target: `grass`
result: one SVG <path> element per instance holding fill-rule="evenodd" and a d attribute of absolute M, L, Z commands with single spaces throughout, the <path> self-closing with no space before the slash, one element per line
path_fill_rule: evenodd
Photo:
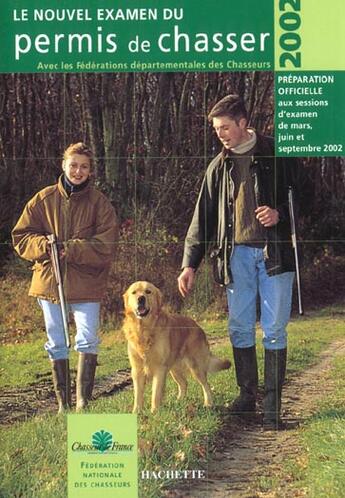
<path fill-rule="evenodd" d="M 201 406 L 201 388 L 192 380 L 186 399 L 180 402 L 176 401 L 176 388 L 172 380 L 168 382 L 164 406 L 156 416 L 151 416 L 147 410 L 139 418 L 139 470 L 178 469 L 205 469 L 216 437 L 222 423 L 222 408 L 231 402 L 237 391 L 233 368 L 210 377 L 216 407 L 210 411 Z M 66 498 L 66 418 L 45 415 L 0 430 L 2 445 L 2 465 L 0 476 L 2 484 L 0 496 L 4 498 Z M 332 308 L 289 323 L 289 351 L 288 374 L 303 369 L 317 359 L 317 355 L 334 339 L 343 335 L 343 322 L 340 308 Z M 3 385 L 10 386 L 23 385 L 33 382 L 39 370 L 50 370 L 42 347 L 43 339 L 40 333 L 36 333 L 32 341 L 13 345 L 2 346 L 1 364 L 7 364 L 3 372 Z M 103 332 L 103 340 L 100 357 L 101 364 L 96 374 L 102 376 L 128 365 L 124 341 L 116 331 Z M 113 396 L 100 399 L 92 403 L 90 413 L 129 413 L 132 405 L 132 391 L 123 391 Z M 168 481 L 140 480 L 140 498 L 158 498 L 161 494 L 161 485 L 169 485 Z M 199 321 L 211 337 L 226 337 L 226 320 L 216 320 L 211 317 L 207 322 L 205 317 Z M 212 348 L 220 357 L 230 357 L 230 345 L 226 342 Z M 262 377 L 263 350 L 259 344 L 258 349 L 259 369 Z M 149 391 L 146 395 L 146 406 L 149 406 Z M 336 426 L 339 417 L 331 420 Z M 319 419 L 314 424 L 322 424 Z M 322 432 L 321 425 L 318 430 Z"/>
<path fill-rule="evenodd" d="M 302 452 L 298 461 L 287 461 L 286 470 L 293 479 L 292 488 L 296 490 L 305 489 L 309 498 L 345 498 L 345 387 L 344 383 L 345 369 L 345 356 L 341 355 L 334 360 L 333 368 L 329 376 L 334 386 L 332 393 L 328 395 L 321 401 L 315 414 L 297 433 L 302 447 Z"/>
<path fill-rule="evenodd" d="M 40 498 L 61 497 L 68 496 L 65 490 L 66 472 L 66 418 L 45 415 L 20 425 L 18 424 L 7 432 L 6 445 L 7 452 L 3 447 L 3 472 L 0 496 L 5 498 L 34 497 Z"/>
<path fill-rule="evenodd" d="M 9 387 L 21 387 L 38 382 L 40 378 L 46 377 L 51 371 L 51 367 L 46 353 L 43 347 L 45 340 L 45 333 L 33 335 L 31 341 L 17 344 L 6 344 L 1 347 L 0 352 L 0 388 Z M 129 365 L 127 357 L 125 341 L 120 331 L 112 333 L 101 334 L 102 343 L 98 360 L 99 365 L 98 372 L 98 376 L 101 377 L 108 375 L 119 369 L 128 368 Z M 77 368 L 77 354 L 73 350 L 70 355 L 70 362 L 72 370 Z"/>

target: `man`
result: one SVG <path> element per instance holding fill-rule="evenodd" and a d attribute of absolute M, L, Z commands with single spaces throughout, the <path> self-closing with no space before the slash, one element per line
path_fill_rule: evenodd
<path fill-rule="evenodd" d="M 184 297 L 193 286 L 196 271 L 206 251 L 209 241 L 215 245 L 211 254 L 216 282 L 226 286 L 229 311 L 229 332 L 233 350 L 237 382 L 241 392 L 232 405 L 232 412 L 240 415 L 255 412 L 258 381 L 255 341 L 256 301 L 259 292 L 261 308 L 261 322 L 265 352 L 264 371 L 265 394 L 263 404 L 263 425 L 266 430 L 282 428 L 280 413 L 282 386 L 285 378 L 287 347 L 286 327 L 290 316 L 292 290 L 294 275 L 294 260 L 291 239 L 288 204 L 288 186 L 294 187 L 297 199 L 297 166 L 295 161 L 274 158 L 274 139 L 262 136 L 253 129 L 247 127 L 247 113 L 243 100 L 237 95 L 228 95 L 215 105 L 207 116 L 224 148 L 208 166 L 185 242 L 182 271 L 178 279 L 179 290 Z"/>

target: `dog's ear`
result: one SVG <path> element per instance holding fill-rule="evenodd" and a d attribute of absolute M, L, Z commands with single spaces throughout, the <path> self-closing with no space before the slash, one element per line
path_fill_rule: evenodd
<path fill-rule="evenodd" d="M 128 306 L 128 291 L 126 291 L 123 295 L 123 299 L 125 312 L 127 312 Z"/>
<path fill-rule="evenodd" d="M 157 305 L 157 311 L 160 311 L 162 307 L 163 303 L 163 297 L 161 292 L 157 287 L 155 290 Z"/>

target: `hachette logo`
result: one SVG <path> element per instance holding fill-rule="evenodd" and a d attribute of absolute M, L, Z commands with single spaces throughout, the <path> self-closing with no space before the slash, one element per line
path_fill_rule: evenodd
<path fill-rule="evenodd" d="M 109 432 L 103 429 L 102 429 L 92 434 L 91 439 L 91 443 L 84 443 L 80 441 L 74 441 L 71 446 L 72 451 L 92 453 L 117 453 L 132 452 L 135 445 L 131 444 L 121 443 L 117 441 L 113 441 L 113 435 Z"/>

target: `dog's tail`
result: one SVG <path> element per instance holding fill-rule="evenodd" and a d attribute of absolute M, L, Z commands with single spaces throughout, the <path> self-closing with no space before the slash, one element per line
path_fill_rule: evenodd
<path fill-rule="evenodd" d="M 211 373 L 215 373 L 221 370 L 228 369 L 229 369 L 231 364 L 229 360 L 223 359 L 221 359 L 211 354 L 210 355 L 208 367 L 208 372 Z"/>

